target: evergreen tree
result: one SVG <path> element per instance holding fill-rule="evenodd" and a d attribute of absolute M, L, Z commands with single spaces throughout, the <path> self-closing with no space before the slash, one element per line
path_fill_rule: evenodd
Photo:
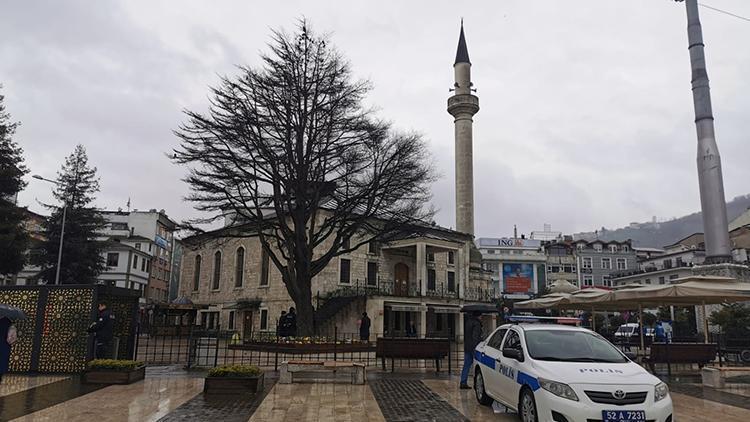
<path fill-rule="evenodd" d="M 27 184 L 22 178 L 28 171 L 23 163 L 22 149 L 11 139 L 19 123 L 11 122 L 10 115 L 5 111 L 4 96 L 0 95 L 0 278 L 17 273 L 22 270 L 25 263 L 25 253 L 30 239 L 23 226 L 24 214 L 23 209 L 16 206 L 15 200 L 16 196 Z"/>
<path fill-rule="evenodd" d="M 57 183 L 54 193 L 56 199 L 67 208 L 66 213 L 62 251 L 62 260 L 60 268 L 60 284 L 91 284 L 96 282 L 96 278 L 104 268 L 104 261 L 101 255 L 105 243 L 98 240 L 99 232 L 104 228 L 105 222 L 100 213 L 92 204 L 99 189 L 99 183 L 95 167 L 89 167 L 86 151 L 82 145 L 78 145 L 72 154 L 68 156 L 57 176 Z M 52 212 L 44 227 L 47 240 L 43 245 L 37 260 L 42 269 L 39 277 L 50 284 L 55 282 L 55 278 L 63 212 L 62 206 L 59 207 L 48 205 Z"/>

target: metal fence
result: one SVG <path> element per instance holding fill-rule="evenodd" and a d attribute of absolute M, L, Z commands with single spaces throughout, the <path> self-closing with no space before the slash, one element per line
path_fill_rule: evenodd
<path fill-rule="evenodd" d="M 179 365 L 188 368 L 208 368 L 222 365 L 249 364 L 276 370 L 281 362 L 291 360 L 330 361 L 345 361 L 360 362 L 371 368 L 381 368 L 381 359 L 376 357 L 375 340 L 369 343 L 359 342 L 357 333 L 336 333 L 331 337 L 314 337 L 305 341 L 279 338 L 271 333 L 254 333 L 252 337 L 240 341 L 236 332 L 215 330 L 208 331 L 197 327 L 185 333 L 175 329 L 176 334 L 168 335 L 153 335 L 142 333 L 137 335 L 134 357 L 148 365 Z M 393 366 L 397 369 L 413 369 L 436 370 L 436 360 L 410 359 L 393 359 Z M 452 359 L 450 367 L 460 369 L 464 358 L 462 345 L 452 342 L 450 355 L 439 362 L 441 371 L 449 369 L 448 359 Z M 391 359 L 387 358 L 387 367 L 391 366 Z"/>

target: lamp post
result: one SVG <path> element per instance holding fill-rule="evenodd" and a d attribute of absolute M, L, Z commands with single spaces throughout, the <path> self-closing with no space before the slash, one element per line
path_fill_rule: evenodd
<path fill-rule="evenodd" d="M 54 284 L 59 285 L 60 283 L 60 270 L 62 257 L 63 243 L 64 236 L 65 230 L 66 214 L 67 210 L 67 199 L 65 199 L 63 203 L 63 211 L 59 245 L 57 262 L 55 280 Z M 60 186 L 59 182 L 49 179 L 43 177 L 39 175 L 33 175 L 32 177 L 38 180 L 46 181 L 54 184 Z"/>

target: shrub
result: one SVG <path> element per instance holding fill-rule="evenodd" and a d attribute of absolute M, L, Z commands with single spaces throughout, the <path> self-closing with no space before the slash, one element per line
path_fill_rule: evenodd
<path fill-rule="evenodd" d="M 253 377 L 261 374 L 262 370 L 256 366 L 252 365 L 223 365 L 210 369 L 208 373 L 208 377 Z"/>
<path fill-rule="evenodd" d="M 133 370 L 145 364 L 141 361 L 125 360 L 103 359 L 91 360 L 87 365 L 88 369 L 102 369 L 118 371 L 128 371 Z"/>

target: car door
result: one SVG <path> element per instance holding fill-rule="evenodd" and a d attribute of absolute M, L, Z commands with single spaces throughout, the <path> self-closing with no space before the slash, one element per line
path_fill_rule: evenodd
<path fill-rule="evenodd" d="M 500 386 L 500 375 L 497 370 L 501 356 L 501 347 L 503 339 L 507 331 L 507 328 L 499 328 L 489 337 L 482 350 L 478 352 L 479 356 L 477 358 L 478 363 L 481 364 L 482 374 L 485 381 L 485 389 L 492 398 L 499 398 Z"/>
<path fill-rule="evenodd" d="M 522 370 L 523 363 L 511 357 L 506 357 L 502 355 L 502 350 L 507 349 L 519 350 L 522 356 L 524 356 L 520 334 L 517 328 L 511 328 L 506 335 L 500 351 L 500 360 L 497 365 L 497 370 L 499 381 L 500 390 L 498 393 L 499 399 L 516 408 L 518 401 L 518 397 L 521 385 L 518 382 L 518 375 Z"/>

